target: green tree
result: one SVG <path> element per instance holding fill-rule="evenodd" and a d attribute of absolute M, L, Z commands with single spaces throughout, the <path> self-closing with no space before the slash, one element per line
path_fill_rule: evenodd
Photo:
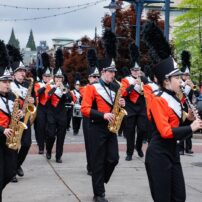
<path fill-rule="evenodd" d="M 8 42 L 8 44 L 12 45 L 17 48 L 19 49 L 20 48 L 19 41 L 20 40 L 16 39 L 13 27 L 12 30 L 10 38 Z"/>
<path fill-rule="evenodd" d="M 178 56 L 180 55 L 183 50 L 189 50 L 192 56 L 192 68 L 191 70 L 193 78 L 195 81 L 197 79 L 200 83 L 202 79 L 202 0 L 182 0 L 181 4 L 179 6 L 180 10 L 181 9 L 186 11 L 181 15 L 176 18 L 176 22 L 180 24 L 179 25 L 174 31 L 174 44 L 175 50 Z"/>
<path fill-rule="evenodd" d="M 30 30 L 30 33 L 29 38 L 27 43 L 26 48 L 30 48 L 32 52 L 33 51 L 36 51 L 36 47 L 34 39 L 32 30 Z"/>

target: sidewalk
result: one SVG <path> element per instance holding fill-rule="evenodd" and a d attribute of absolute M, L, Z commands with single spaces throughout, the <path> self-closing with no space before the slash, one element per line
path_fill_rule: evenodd
<path fill-rule="evenodd" d="M 45 155 L 38 155 L 38 150 L 37 145 L 33 144 L 29 154 L 23 166 L 25 174 L 23 178 L 18 177 L 19 181 L 17 184 L 11 183 L 7 186 L 3 193 L 3 202 L 80 202 L 92 202 L 93 192 L 92 193 L 91 177 L 86 174 L 86 165 L 85 148 L 83 142 L 83 136 L 81 132 L 78 136 L 73 136 L 71 130 L 66 137 L 62 164 L 56 163 L 54 153 L 51 160 L 47 162 Z M 110 181 L 106 186 L 106 195 L 109 201 L 110 202 L 152 202 L 146 173 L 144 165 L 144 159 L 137 157 L 137 153 L 135 151 L 132 162 L 128 162 L 124 160 L 125 156 L 125 139 L 122 137 L 118 137 L 120 154 L 120 160 L 118 165 L 114 172 Z M 194 155 L 185 155 L 181 157 L 184 174 L 185 178 L 187 194 L 187 198 L 186 202 L 197 202 L 201 201 L 202 195 L 202 139 L 193 139 L 193 145 Z M 144 144 L 144 153 L 147 145 Z"/>

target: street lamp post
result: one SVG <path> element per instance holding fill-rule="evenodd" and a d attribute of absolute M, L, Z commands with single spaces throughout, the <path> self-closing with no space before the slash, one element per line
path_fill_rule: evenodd
<path fill-rule="evenodd" d="M 121 8 L 122 7 L 118 6 L 116 2 L 114 1 L 116 0 L 111 0 L 111 2 L 108 6 L 104 6 L 104 8 L 108 8 L 110 10 L 111 14 L 111 30 L 114 34 L 115 32 L 115 22 L 116 14 L 116 10 Z"/>
<path fill-rule="evenodd" d="M 136 13 L 136 44 L 139 48 L 140 44 L 140 38 L 141 16 L 143 8 L 145 3 L 165 3 L 165 27 L 164 34 L 167 40 L 169 40 L 169 21 L 170 13 L 169 15 L 170 9 L 170 0 L 122 0 L 131 3 L 133 3 L 135 7 Z"/>

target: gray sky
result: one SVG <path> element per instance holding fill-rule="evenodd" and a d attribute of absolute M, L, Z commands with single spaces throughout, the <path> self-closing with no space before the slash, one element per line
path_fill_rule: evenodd
<path fill-rule="evenodd" d="M 101 20 L 105 13 L 109 13 L 108 9 L 105 9 L 102 7 L 107 5 L 112 1 L 107 0 L 97 5 L 72 13 L 61 16 L 45 19 L 30 21 L 22 21 L 16 22 L 4 21 L 0 21 L 0 39 L 2 39 L 7 43 L 9 39 L 11 32 L 12 26 L 14 29 L 16 38 L 18 38 L 20 42 L 20 47 L 23 48 L 25 47 L 29 36 L 30 28 L 33 32 L 36 45 L 38 45 L 40 40 L 47 40 L 49 47 L 52 46 L 51 39 L 57 37 L 65 37 L 75 39 L 77 39 L 85 35 L 92 37 L 94 36 L 95 27 L 97 27 L 99 36 L 101 33 Z M 88 2 L 94 2 L 98 0 L 16 0 L 0 0 L 0 4 L 13 5 L 17 6 L 30 7 L 54 7 L 69 6 L 81 4 L 84 4 Z M 40 11 L 36 10 L 24 10 L 20 9 L 8 8 L 0 6 L 0 19 L 4 19 L 7 18 L 12 19 L 23 18 L 27 18 L 51 15 L 68 11 L 73 9 L 59 10 L 53 10 L 49 11 L 45 10 Z"/>

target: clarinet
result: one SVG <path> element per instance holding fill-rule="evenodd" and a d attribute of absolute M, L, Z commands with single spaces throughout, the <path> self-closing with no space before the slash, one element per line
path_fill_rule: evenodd
<path fill-rule="evenodd" d="M 191 102 L 188 96 L 185 92 L 184 89 L 185 89 L 184 85 L 180 85 L 181 91 L 183 95 L 185 98 L 186 103 L 188 107 L 192 112 L 194 116 L 195 119 L 200 119 L 199 112 L 198 111 Z"/>

